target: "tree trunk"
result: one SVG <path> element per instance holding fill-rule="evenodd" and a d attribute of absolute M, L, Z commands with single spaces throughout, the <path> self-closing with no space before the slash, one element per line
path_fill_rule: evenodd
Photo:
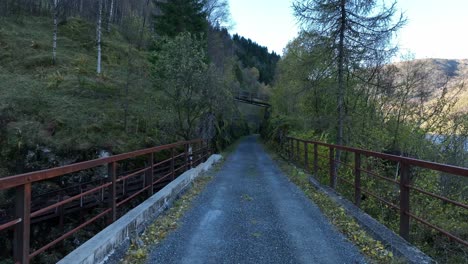
<path fill-rule="evenodd" d="M 344 94 L 345 90 L 344 83 L 344 46 L 344 41 L 346 26 L 346 11 L 345 6 L 346 0 L 341 0 L 340 8 L 341 12 L 340 25 L 339 37 L 338 54 L 338 93 L 337 100 L 338 116 L 337 139 L 337 145 L 342 145 L 343 143 L 344 112 Z M 335 171 L 333 177 L 333 188 L 337 188 L 336 187 L 337 172 L 339 167 L 338 161 L 339 163 L 341 155 L 341 150 L 335 150 Z"/>
<path fill-rule="evenodd" d="M 146 24 L 148 8 L 149 4 L 149 0 L 147 0 L 146 5 L 146 6 L 143 11 L 143 20 L 142 27 L 140 33 L 140 35 L 138 43 L 138 49 L 140 49 L 142 44 L 144 31 Z"/>
<path fill-rule="evenodd" d="M 53 30 L 53 56 L 52 60 L 54 65 L 56 64 L 56 58 L 57 42 L 58 24 L 58 0 L 54 0 L 54 5 Z"/>
<path fill-rule="evenodd" d="M 131 46 L 129 45 L 127 57 L 127 75 L 125 87 L 125 91 L 124 108 L 124 129 L 127 134 L 128 131 L 128 122 L 129 102 L 129 90 L 131 78 L 131 71 L 132 67 L 131 60 Z"/>
<path fill-rule="evenodd" d="M 99 5 L 99 9 L 97 25 L 97 67 L 97 74 L 100 74 L 101 72 L 101 33 L 102 15 L 102 0 L 99 0 L 98 5 Z"/>
<path fill-rule="evenodd" d="M 111 2 L 109 14 L 107 27 L 107 31 L 110 32 L 111 28 L 111 25 L 113 17 L 114 1 L 115 0 L 111 0 Z"/>

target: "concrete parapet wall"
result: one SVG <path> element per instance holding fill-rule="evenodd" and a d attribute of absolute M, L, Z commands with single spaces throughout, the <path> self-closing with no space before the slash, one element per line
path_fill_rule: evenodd
<path fill-rule="evenodd" d="M 174 200 L 191 184 L 193 180 L 203 172 L 211 168 L 213 164 L 217 163 L 222 159 L 222 155 L 212 155 L 207 161 L 186 172 L 181 175 L 158 192 L 120 218 L 62 259 L 57 263 L 64 264 L 68 264 L 75 263 L 84 264 L 101 263 L 120 245 L 128 239 L 133 239 L 139 234 L 161 214 L 170 204 Z"/>
<path fill-rule="evenodd" d="M 404 258 L 407 263 L 418 264 L 426 264 L 435 263 L 435 261 L 407 241 L 367 214 L 351 202 L 338 194 L 332 189 L 330 187 L 321 185 L 315 178 L 309 177 L 310 183 L 318 190 L 324 193 L 334 201 L 343 207 L 348 215 L 352 216 L 373 238 L 380 241 L 396 255 Z"/>

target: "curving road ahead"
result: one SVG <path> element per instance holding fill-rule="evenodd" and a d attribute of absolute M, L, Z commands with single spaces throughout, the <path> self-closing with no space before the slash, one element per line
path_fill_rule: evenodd
<path fill-rule="evenodd" d="M 230 263 L 338 263 L 365 263 L 365 259 L 351 243 L 331 225 L 316 205 L 311 202 L 278 168 L 257 141 L 257 137 L 249 136 L 244 139 L 224 164 L 213 180 L 194 202 L 193 206 L 185 215 L 179 228 L 168 236 L 162 243 L 154 247 L 150 253 L 148 263 L 179 263 L 183 264 Z"/>

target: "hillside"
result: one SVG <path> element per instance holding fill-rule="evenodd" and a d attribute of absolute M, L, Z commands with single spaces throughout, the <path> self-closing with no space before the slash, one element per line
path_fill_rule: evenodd
<path fill-rule="evenodd" d="M 2 147 L 2 166 L 18 172 L 95 156 L 100 148 L 118 152 L 137 148 L 167 140 L 163 137 L 155 138 L 151 130 L 158 117 L 143 122 L 143 115 L 152 113 L 148 101 L 153 96 L 148 82 L 148 68 L 147 53 L 135 49 L 121 34 L 114 30 L 103 37 L 103 75 L 95 75 L 95 42 L 93 37 L 95 29 L 93 25 L 80 19 L 70 19 L 59 26 L 58 51 L 58 65 L 52 65 L 51 19 L 40 17 L 31 17 L 18 23 L 11 19 L 1 18 L 0 37 L 0 124 L 0 143 Z M 44 155 L 43 149 L 52 150 L 55 157 Z M 20 159 L 26 156 L 30 158 L 30 164 L 22 164 Z M 131 90 L 126 98 L 124 90 L 126 86 Z M 124 105 L 129 105 L 126 118 Z M 55 156 L 61 156 L 61 160 L 56 160 Z M 123 126 L 127 117 L 127 127 Z M 130 81 L 128 87 L 126 76 Z"/>
<path fill-rule="evenodd" d="M 422 72 L 428 80 L 426 84 L 425 90 L 430 93 L 433 99 L 439 96 L 446 84 L 448 96 L 456 98 L 458 101 L 453 110 L 455 112 L 461 112 L 468 113 L 468 90 L 466 86 L 468 79 L 468 59 L 436 59 L 433 58 L 429 59 L 420 59 L 396 63 L 394 65 L 400 69 L 404 67 L 411 69 L 421 69 Z M 463 84 L 465 84 L 463 89 L 459 90 Z M 458 91 L 458 95 L 454 93 Z"/>
<path fill-rule="evenodd" d="M 98 157 L 101 151 L 119 153 L 179 140 L 174 119 L 160 102 L 161 92 L 155 90 L 151 72 L 152 66 L 149 60 L 151 51 L 144 47 L 139 50 L 134 31 L 128 30 L 127 25 L 112 25 L 110 32 L 103 30 L 102 45 L 102 74 L 96 75 L 96 25 L 85 18 L 71 17 L 61 21 L 58 27 L 57 65 L 52 64 L 52 21 L 51 17 L 35 16 L 26 17 L 0 17 L 0 146 L 0 177 Z M 213 54 L 222 64 L 226 87 L 237 90 L 243 88 L 246 79 L 254 91 L 261 87 L 257 75 L 227 54 L 217 55 Z M 228 118 L 237 124 L 226 123 L 217 133 L 229 140 L 245 130 L 238 108 L 226 97 L 227 103 L 222 103 L 227 110 L 218 118 Z M 234 44 L 228 33 L 224 30 L 223 43 Z"/>

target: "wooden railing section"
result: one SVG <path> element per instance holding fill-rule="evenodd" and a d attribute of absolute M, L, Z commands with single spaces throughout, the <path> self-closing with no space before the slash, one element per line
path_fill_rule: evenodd
<path fill-rule="evenodd" d="M 61 167 L 2 178 L 0 178 L 0 191 L 14 189 L 15 199 L 12 217 L 0 223 L 0 231 L 6 232 L 12 230 L 14 234 L 13 242 L 13 258 L 16 263 L 29 263 L 32 258 L 43 252 L 64 240 L 90 224 L 105 216 L 107 225 L 115 221 L 118 217 L 117 212 L 118 208 L 138 196 L 144 195 L 148 197 L 152 195 L 154 191 L 160 189 L 185 171 L 203 162 L 212 153 L 209 144 L 201 139 L 186 141 L 145 149 L 123 154 L 82 162 Z M 102 166 L 107 167 L 107 177 L 92 183 L 92 187 L 83 189 L 79 184 L 79 192 L 70 192 L 71 188 L 61 189 L 44 195 L 50 197 L 65 192 L 67 196 L 52 204 L 32 206 L 32 190 L 35 183 L 56 179 L 59 177 L 91 169 L 95 169 Z M 56 216 L 61 216 L 61 222 L 64 214 L 73 212 L 78 208 L 87 208 L 96 207 L 100 204 L 104 206 L 99 212 L 57 238 L 36 250 L 30 252 L 31 224 L 36 219 L 41 220 Z M 146 159 L 145 166 L 139 169 L 118 173 L 118 164 L 135 159 Z M 154 158 L 156 154 L 164 151 L 168 153 L 169 158 L 159 161 Z M 94 198 L 93 202 L 86 201 L 89 197 Z"/>
<path fill-rule="evenodd" d="M 467 204 L 428 191 L 413 185 L 410 179 L 411 172 L 413 168 L 421 168 L 450 174 L 455 176 L 464 177 L 468 177 L 468 168 L 454 166 L 426 161 L 412 158 L 393 155 L 344 146 L 329 144 L 321 142 L 305 140 L 291 137 L 287 137 L 281 145 L 282 150 L 287 153 L 287 158 L 317 177 L 319 170 L 319 160 L 327 161 L 329 169 L 327 168 L 330 186 L 333 188 L 336 184 L 335 180 L 341 181 L 351 186 L 354 190 L 354 204 L 360 207 L 362 194 L 365 194 L 376 199 L 399 213 L 399 235 L 408 241 L 410 230 L 410 220 L 414 220 L 444 235 L 450 239 L 468 248 L 468 241 L 456 236 L 415 214 L 410 208 L 410 201 L 411 193 L 416 192 L 438 199 L 444 202 L 467 210 L 468 206 Z M 380 180 L 389 182 L 399 187 L 399 203 L 395 204 L 383 198 L 373 191 L 364 189 L 362 186 L 361 174 L 365 174 Z M 381 160 L 395 163 L 399 165 L 399 177 L 395 179 L 380 175 L 372 170 L 372 168 L 362 168 L 362 161 L 369 158 L 376 158 Z M 335 152 L 337 150 L 354 154 L 354 164 L 349 164 L 339 160 L 335 160 Z M 344 166 L 349 168 L 353 171 L 354 177 L 354 182 L 337 174 L 337 166 Z M 328 155 L 319 154 L 319 148 L 327 149 Z M 312 156 L 312 162 L 308 157 Z"/>

